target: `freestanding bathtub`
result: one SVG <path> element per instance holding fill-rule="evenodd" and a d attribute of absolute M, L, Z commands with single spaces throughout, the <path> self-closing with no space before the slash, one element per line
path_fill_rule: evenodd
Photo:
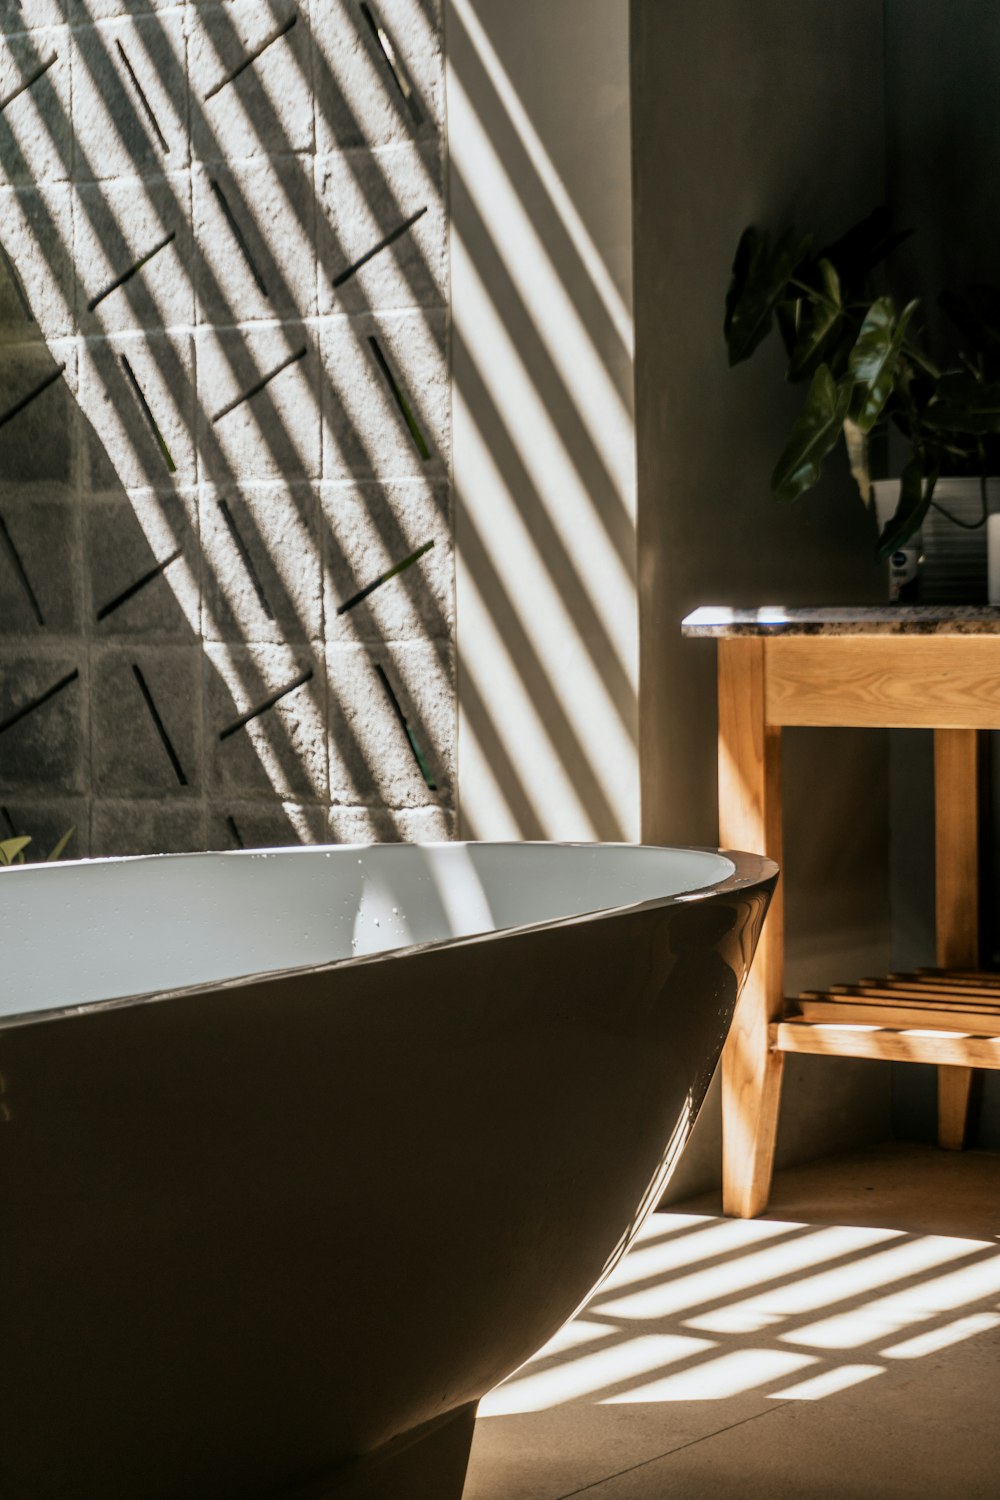
<path fill-rule="evenodd" d="M 96 861 L 0 871 L 0 1494 L 7 1500 L 453 1500 L 461 1494 L 476 1402 L 566 1321 L 622 1252 L 655 1200 L 693 1124 L 728 1028 L 777 874 L 773 863 L 747 855 L 633 846 L 452 844 L 322 848 Z"/>

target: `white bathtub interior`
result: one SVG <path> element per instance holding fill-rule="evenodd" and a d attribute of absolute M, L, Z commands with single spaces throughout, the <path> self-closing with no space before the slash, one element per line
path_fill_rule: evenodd
<path fill-rule="evenodd" d="M 660 899 L 713 886 L 734 874 L 734 863 L 716 852 L 631 845 L 447 844 L 318 847 L 115 859 L 22 867 L 0 872 L 0 1023 L 36 1012 L 170 990 L 279 969 L 308 966 Z"/>

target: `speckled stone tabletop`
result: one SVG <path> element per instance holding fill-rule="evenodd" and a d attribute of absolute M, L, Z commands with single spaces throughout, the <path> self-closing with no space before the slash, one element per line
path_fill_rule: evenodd
<path fill-rule="evenodd" d="M 885 604 L 866 606 L 842 606 L 790 607 L 771 605 L 745 609 L 722 606 L 701 606 L 682 620 L 681 629 L 684 636 L 714 638 L 761 635 L 929 635 L 1000 635 L 1000 606 L 976 605 L 940 605 L 930 606 Z"/>

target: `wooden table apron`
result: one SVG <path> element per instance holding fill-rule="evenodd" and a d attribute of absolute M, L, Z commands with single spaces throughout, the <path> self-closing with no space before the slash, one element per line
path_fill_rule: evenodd
<path fill-rule="evenodd" d="M 935 735 L 936 918 L 937 964 L 944 968 L 976 969 L 979 957 L 978 900 L 979 787 L 983 730 L 1000 729 L 1000 633 L 962 634 L 726 634 L 718 638 L 720 843 L 723 847 L 744 848 L 781 860 L 781 731 L 784 726 L 837 726 L 933 728 Z M 781 1025 L 785 1007 L 783 964 L 783 903 L 780 882 L 723 1060 L 724 1211 L 750 1217 L 766 1207 L 773 1164 L 784 1050 L 820 1050 Z M 971 1067 L 948 1062 L 939 1069 L 939 1134 L 943 1145 L 961 1146 L 973 1073 Z M 928 1045 L 926 1061 L 946 1061 L 956 1050 Z M 1000 1044 L 975 1059 L 986 1067 L 1000 1064 Z M 867 1055 L 892 1056 L 891 1043 Z M 848 1055 L 866 1055 L 862 1043 Z"/>

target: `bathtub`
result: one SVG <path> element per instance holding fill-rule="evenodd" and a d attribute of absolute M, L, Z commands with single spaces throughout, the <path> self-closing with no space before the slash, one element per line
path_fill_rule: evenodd
<path fill-rule="evenodd" d="M 477 1399 L 538 1349 L 571 1316 L 621 1254 L 656 1200 L 692 1126 L 719 1055 L 777 875 L 773 863 L 749 855 L 635 846 L 450 844 L 320 848 L 121 859 L 0 870 L 0 1493 L 13 1500 L 455 1500 L 461 1494 Z"/>

